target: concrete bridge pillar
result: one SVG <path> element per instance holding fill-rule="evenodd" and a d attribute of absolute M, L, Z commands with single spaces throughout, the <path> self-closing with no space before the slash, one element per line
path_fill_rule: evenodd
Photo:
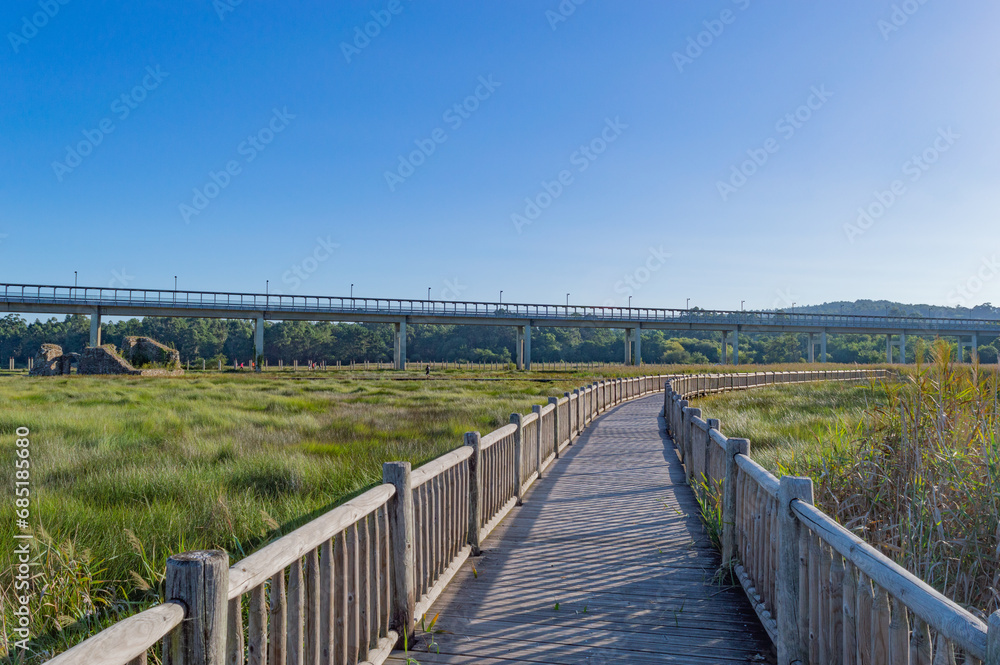
<path fill-rule="evenodd" d="M 531 321 L 528 321 L 523 328 L 523 361 L 524 369 L 528 372 L 531 368 Z"/>
<path fill-rule="evenodd" d="M 728 332 L 723 330 L 722 335 L 721 356 L 720 360 L 722 365 L 727 365 L 728 349 Z"/>
<path fill-rule="evenodd" d="M 892 364 L 893 360 L 892 345 L 892 335 L 887 333 L 886 340 L 886 364 Z"/>
<path fill-rule="evenodd" d="M 516 345 L 515 343 L 516 367 L 517 370 L 530 369 L 530 360 L 527 358 L 530 353 L 530 324 L 516 327 Z"/>
<path fill-rule="evenodd" d="M 265 323 L 263 315 L 258 315 L 255 320 L 254 331 L 255 353 L 255 368 L 257 372 L 261 372 L 262 368 L 264 352 L 264 335 Z"/>
<path fill-rule="evenodd" d="M 971 337 L 971 345 L 970 350 L 971 356 L 970 361 L 974 363 L 978 361 L 978 341 L 977 334 L 973 333 Z"/>
<path fill-rule="evenodd" d="M 900 349 L 900 364 L 906 364 L 906 336 L 905 332 L 901 332 L 900 335 L 899 347 Z"/>
<path fill-rule="evenodd" d="M 739 329 L 733 330 L 733 365 L 739 365 Z"/>
<path fill-rule="evenodd" d="M 633 364 L 637 366 L 641 365 L 641 328 L 637 325 L 633 330 L 633 341 L 634 347 Z"/>
<path fill-rule="evenodd" d="M 807 359 L 809 363 L 815 363 L 815 351 L 814 347 L 815 343 L 814 338 L 814 334 L 811 332 L 807 334 L 808 340 L 808 348 Z"/>
<path fill-rule="evenodd" d="M 632 329 L 627 327 L 624 331 L 624 365 L 628 366 L 632 364 L 632 357 L 631 341 Z"/>
<path fill-rule="evenodd" d="M 400 370 L 405 370 L 406 366 L 406 320 L 404 319 L 394 324 L 394 357 L 395 369 Z"/>
<path fill-rule="evenodd" d="M 101 346 L 101 316 L 100 309 L 98 308 L 91 314 L 90 347 L 97 347 Z"/>
<path fill-rule="evenodd" d="M 827 363 L 827 335 L 824 329 L 820 334 L 821 358 L 822 363 Z"/>

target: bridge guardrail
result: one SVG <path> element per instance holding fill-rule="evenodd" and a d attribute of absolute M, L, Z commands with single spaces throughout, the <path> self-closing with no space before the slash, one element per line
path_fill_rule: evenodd
<path fill-rule="evenodd" d="M 714 375 L 674 377 L 664 383 L 664 415 L 690 482 L 701 495 L 714 490 L 722 497 L 722 554 L 724 564 L 731 566 L 777 649 L 779 663 L 935 664 L 960 662 L 1000 665 L 1000 610 L 992 615 L 987 625 L 857 537 L 813 505 L 811 479 L 786 476 L 778 479 L 751 459 L 749 440 L 725 437 L 717 420 L 703 419 L 701 410 L 689 406 L 689 397 L 739 389 L 822 380 L 869 380 L 886 378 L 888 369 L 796 372 L 755 372 L 740 376 Z"/>
<path fill-rule="evenodd" d="M 235 312 L 311 312 L 329 314 L 388 316 L 429 316 L 488 319 L 569 320 L 577 319 L 609 322 L 728 326 L 792 326 L 827 327 L 843 329 L 889 328 L 899 330 L 1000 332 L 1000 320 L 979 319 L 854 315 L 801 313 L 784 311 L 745 311 L 537 304 L 475 301 L 447 301 L 308 295 L 115 288 L 104 287 L 18 284 L 0 284 L 3 303 L 95 307 L 113 307 L 189 309 L 215 309 Z"/>

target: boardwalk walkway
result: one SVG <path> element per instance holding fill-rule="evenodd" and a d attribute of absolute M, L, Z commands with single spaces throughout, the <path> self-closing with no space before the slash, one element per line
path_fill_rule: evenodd
<path fill-rule="evenodd" d="M 599 417 L 527 493 L 523 507 L 516 508 L 485 542 L 483 556 L 469 559 L 427 615 L 440 614 L 434 646 L 428 648 L 427 637 L 419 631 L 412 655 L 421 665 L 538 663 L 573 665 L 679 663 L 683 664 L 772 663 L 771 645 L 741 589 L 719 585 L 714 578 L 720 559 L 703 532 L 693 492 L 686 486 L 680 463 L 657 415 L 664 401 L 658 394 L 626 403 Z M 402 665 L 407 659 L 399 652 L 387 662 Z"/>

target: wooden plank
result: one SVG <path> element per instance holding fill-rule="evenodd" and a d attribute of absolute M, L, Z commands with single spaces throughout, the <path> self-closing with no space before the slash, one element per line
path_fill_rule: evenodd
<path fill-rule="evenodd" d="M 248 638 L 247 643 L 248 665 L 267 665 L 267 617 L 268 611 L 264 587 L 260 586 L 250 591 Z"/>
<path fill-rule="evenodd" d="M 289 569 L 288 596 L 287 665 L 304 665 L 304 628 L 305 594 L 302 565 L 301 560 L 294 560 Z"/>
<path fill-rule="evenodd" d="M 281 570 L 272 576 L 269 591 L 268 642 L 268 664 L 273 665 L 286 665 L 287 651 L 287 603 L 285 587 L 285 571 Z"/>
<path fill-rule="evenodd" d="M 304 574 L 305 595 L 304 618 L 305 623 L 304 654 L 304 665 L 318 665 L 321 661 L 320 657 L 321 641 L 320 630 L 321 612 L 319 555 L 318 550 L 314 549 L 305 555 L 306 564 Z"/>

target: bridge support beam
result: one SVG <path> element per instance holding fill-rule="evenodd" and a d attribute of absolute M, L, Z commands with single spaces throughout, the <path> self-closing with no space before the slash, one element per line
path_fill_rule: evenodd
<path fill-rule="evenodd" d="M 264 355 L 264 334 L 265 324 L 263 315 L 258 315 L 255 320 L 254 331 L 255 355 L 255 368 L 256 372 L 262 372 L 262 368 Z"/>
<path fill-rule="evenodd" d="M 892 335 L 888 334 L 886 337 L 886 363 L 891 365 L 893 361 L 892 344 Z"/>
<path fill-rule="evenodd" d="M 970 360 L 973 364 L 974 363 L 978 362 L 978 341 L 977 334 L 973 333 L 971 337 L 971 346 L 970 351 L 971 355 Z"/>
<path fill-rule="evenodd" d="M 899 347 L 900 349 L 900 364 L 906 364 L 906 336 L 905 332 L 901 332 L 900 335 Z"/>
<path fill-rule="evenodd" d="M 728 358 L 728 332 L 723 330 L 722 335 L 721 354 L 720 361 L 722 365 L 726 365 Z"/>
<path fill-rule="evenodd" d="M 525 371 L 530 371 L 531 367 L 531 320 L 525 324 L 523 336 L 524 340 L 523 345 L 524 353 L 523 363 Z"/>
<path fill-rule="evenodd" d="M 815 345 L 814 334 L 811 332 L 807 334 L 808 340 L 808 345 L 807 360 L 810 364 L 815 362 Z"/>
<path fill-rule="evenodd" d="M 395 370 L 406 370 L 406 320 L 404 319 L 394 324 L 394 356 Z"/>
<path fill-rule="evenodd" d="M 633 363 L 636 367 L 641 365 L 641 328 L 638 324 L 633 330 Z"/>
<path fill-rule="evenodd" d="M 96 347 L 101 346 L 101 316 L 100 309 L 97 307 L 91 315 L 90 319 L 91 323 L 90 338 L 90 347 Z"/>
<path fill-rule="evenodd" d="M 827 363 L 827 335 L 824 329 L 820 334 L 821 358 L 822 363 Z"/>
<path fill-rule="evenodd" d="M 632 329 L 627 327 L 624 331 L 624 365 L 628 366 L 632 364 L 631 353 L 632 352 L 631 345 L 631 339 Z"/>
<path fill-rule="evenodd" d="M 739 365 L 739 329 L 733 330 L 733 365 Z"/>
<path fill-rule="evenodd" d="M 515 356 L 516 354 L 516 366 L 517 370 L 530 370 L 531 360 L 531 344 L 530 340 L 531 330 L 531 323 L 529 320 L 525 325 L 517 326 L 516 343 Z"/>

